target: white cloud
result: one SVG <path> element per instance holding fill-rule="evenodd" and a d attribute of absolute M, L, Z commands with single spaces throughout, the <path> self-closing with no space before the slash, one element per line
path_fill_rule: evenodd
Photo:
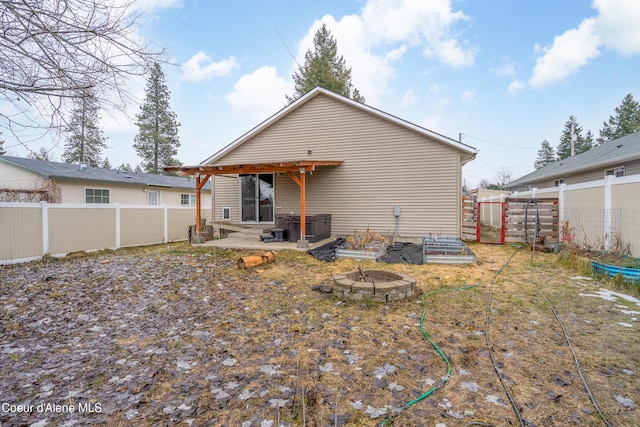
<path fill-rule="evenodd" d="M 640 8 L 640 3 L 636 1 L 622 0 L 594 0 L 593 5 L 599 12 L 596 22 L 595 29 L 600 36 L 602 42 L 605 47 L 626 55 L 636 54 L 640 53 Z"/>
<path fill-rule="evenodd" d="M 141 10 L 149 11 L 168 8 L 178 8 L 183 6 L 183 0 L 136 0 L 133 4 L 134 7 Z"/>
<path fill-rule="evenodd" d="M 347 15 L 336 21 L 334 17 L 327 15 L 313 24 L 298 45 L 297 57 L 300 64 L 304 62 L 304 53 L 313 46 L 313 37 L 320 26 L 325 22 L 338 44 L 339 54 L 344 56 L 347 66 L 352 67 L 352 80 L 354 85 L 366 99 L 368 104 L 376 105 L 381 96 L 387 89 L 387 83 L 394 75 L 394 64 L 412 48 L 419 48 L 427 58 L 435 58 L 442 63 L 453 66 L 463 66 L 472 65 L 475 59 L 476 49 L 464 46 L 464 42 L 457 39 L 452 33 L 455 25 L 468 19 L 462 12 L 452 10 L 451 0 L 432 0 L 428 2 L 409 0 L 368 0 L 359 14 Z"/>
<path fill-rule="evenodd" d="M 475 92 L 471 91 L 463 91 L 461 97 L 462 101 L 470 103 L 477 103 Z"/>
<path fill-rule="evenodd" d="M 401 105 L 405 106 L 408 105 L 414 105 L 416 102 L 416 96 L 412 89 L 411 89 L 405 93 L 401 100 Z"/>
<path fill-rule="evenodd" d="M 526 85 L 525 83 L 521 81 L 516 79 L 517 80 L 514 80 L 509 84 L 508 89 L 509 94 L 514 95 L 516 95 L 521 92 L 525 89 Z"/>
<path fill-rule="evenodd" d="M 514 63 L 510 61 L 505 61 L 500 67 L 492 71 L 498 76 L 504 76 L 508 77 L 513 76 L 516 74 L 516 67 Z"/>
<path fill-rule="evenodd" d="M 532 76 L 529 82 L 533 87 L 541 87 L 558 80 L 561 80 L 575 72 L 581 67 L 585 65 L 589 60 L 599 55 L 599 48 L 600 40 L 594 29 L 595 19 L 585 19 L 578 28 L 571 29 L 560 35 L 555 37 L 552 45 L 542 49 L 543 55 L 537 59 Z"/>
<path fill-rule="evenodd" d="M 593 0 L 593 6 L 599 13 L 594 17 L 584 19 L 577 28 L 571 29 L 560 35 L 555 37 L 552 45 L 541 49 L 538 45 L 534 46 L 534 52 L 541 54 L 536 63 L 529 83 L 535 87 L 541 87 L 562 79 L 576 72 L 591 60 L 599 55 L 602 48 L 610 49 L 624 55 L 640 54 L 640 3 L 636 1 L 622 0 Z"/>
<path fill-rule="evenodd" d="M 293 92 L 292 85 L 277 75 L 277 71 L 275 67 L 271 67 L 266 66 L 258 69 L 251 74 L 244 75 L 240 79 L 234 86 L 233 91 L 224 96 L 235 111 L 253 115 L 256 119 L 261 120 L 265 119 L 283 108 L 286 104 L 286 100 L 285 95 Z"/>
<path fill-rule="evenodd" d="M 212 62 L 212 58 L 201 51 L 197 53 L 187 61 L 182 64 L 182 68 L 183 72 L 182 77 L 185 80 L 193 82 L 197 82 L 210 79 L 215 76 L 221 76 L 229 74 L 237 65 L 236 57 L 233 56 L 218 62 Z"/>

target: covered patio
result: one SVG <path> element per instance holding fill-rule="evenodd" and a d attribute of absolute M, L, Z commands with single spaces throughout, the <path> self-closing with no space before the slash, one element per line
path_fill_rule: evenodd
<path fill-rule="evenodd" d="M 249 163 L 223 164 L 167 167 L 163 169 L 168 172 L 178 172 L 181 176 L 195 176 L 196 202 L 196 225 L 198 234 L 202 232 L 201 211 L 202 204 L 201 191 L 208 180 L 215 175 L 234 175 L 268 173 L 285 173 L 298 185 L 300 193 L 300 218 L 306 218 L 306 178 L 307 172 L 314 172 L 317 167 L 336 167 L 342 165 L 344 161 L 334 160 L 294 160 L 290 161 L 269 162 Z M 308 248 L 309 244 L 306 238 L 306 225 L 304 219 L 300 224 L 300 240 L 296 243 L 296 248 Z M 214 190 L 212 187 L 212 195 Z"/>

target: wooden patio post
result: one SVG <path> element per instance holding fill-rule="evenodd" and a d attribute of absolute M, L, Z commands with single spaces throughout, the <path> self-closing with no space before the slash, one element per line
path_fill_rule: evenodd
<path fill-rule="evenodd" d="M 196 175 L 196 225 L 197 235 L 201 235 L 202 231 L 201 220 L 201 179 L 200 175 Z"/>
<path fill-rule="evenodd" d="M 300 168 L 300 241 L 302 242 L 306 240 L 306 177 L 305 168 Z"/>
<path fill-rule="evenodd" d="M 201 189 L 205 186 L 211 175 L 205 175 L 203 179 L 199 174 L 196 177 L 196 228 L 198 236 L 202 233 L 201 212 Z"/>

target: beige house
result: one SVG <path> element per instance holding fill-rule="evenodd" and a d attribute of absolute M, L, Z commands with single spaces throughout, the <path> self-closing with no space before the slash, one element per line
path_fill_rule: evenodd
<path fill-rule="evenodd" d="M 187 206 L 196 207 L 196 198 L 193 180 L 189 178 L 120 171 L 111 169 L 92 167 L 83 165 L 54 162 L 8 156 L 0 156 L 0 201 L 11 202 L 24 202 L 45 201 L 69 204 L 94 204 L 149 205 Z M 202 190 L 210 195 L 210 186 L 206 186 Z"/>
<path fill-rule="evenodd" d="M 474 148 L 371 107 L 317 87 L 280 111 L 206 160 L 200 165 L 172 169 L 212 181 L 214 222 L 272 228 L 279 214 L 331 215 L 331 235 L 345 235 L 368 228 L 375 231 L 396 233 L 401 236 L 461 236 L 462 166 L 476 156 Z"/>

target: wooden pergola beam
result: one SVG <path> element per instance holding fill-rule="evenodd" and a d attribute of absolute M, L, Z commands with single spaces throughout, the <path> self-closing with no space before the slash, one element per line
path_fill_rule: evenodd
<path fill-rule="evenodd" d="M 305 161 L 290 161 L 272 162 L 250 163 L 207 165 L 185 166 L 168 167 L 164 168 L 165 171 L 176 172 L 186 176 L 201 175 L 249 174 L 266 173 L 291 172 L 296 173 L 303 167 L 306 171 L 315 171 L 316 167 L 321 166 L 338 166 L 342 165 L 343 161 L 303 160 Z"/>
<path fill-rule="evenodd" d="M 202 231 L 201 220 L 201 190 L 211 176 L 218 175 L 252 174 L 267 173 L 287 173 L 300 188 L 300 228 L 301 234 L 300 238 L 301 242 L 305 240 L 306 234 L 306 172 L 312 172 L 319 166 L 340 166 L 344 161 L 308 160 L 229 164 L 165 167 L 164 170 L 170 172 L 179 172 L 182 176 L 196 176 L 196 228 L 199 235 Z M 299 177 L 294 174 L 298 173 Z"/>

